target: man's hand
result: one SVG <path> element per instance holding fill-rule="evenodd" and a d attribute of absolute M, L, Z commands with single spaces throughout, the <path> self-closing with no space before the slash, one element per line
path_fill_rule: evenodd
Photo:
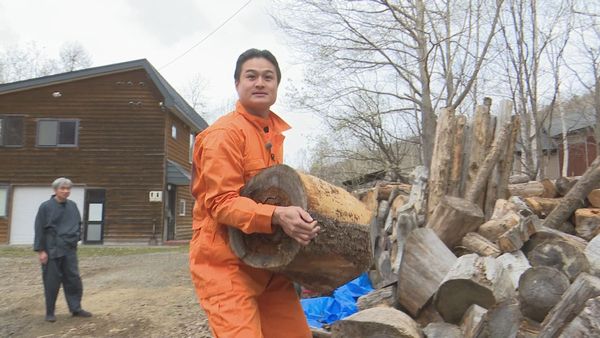
<path fill-rule="evenodd" d="M 43 250 L 42 250 L 38 252 L 39 260 L 42 265 L 44 265 L 46 264 L 48 260 L 48 256 L 46 252 Z"/>
<path fill-rule="evenodd" d="M 295 206 L 283 207 L 276 207 L 272 217 L 272 223 L 280 226 L 286 234 L 298 242 L 303 245 L 309 244 L 312 239 L 315 238 L 320 230 L 320 227 L 316 226 L 317 222 L 303 209 Z"/>

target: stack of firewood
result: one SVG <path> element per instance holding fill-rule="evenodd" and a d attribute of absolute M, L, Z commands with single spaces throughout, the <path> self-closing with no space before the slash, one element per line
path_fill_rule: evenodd
<path fill-rule="evenodd" d="M 431 173 L 419 167 L 412 174 L 412 185 L 386 182 L 371 189 L 355 192 L 355 196 L 365 203 L 375 214 L 371 227 L 374 262 L 369 275 L 376 290 L 358 299 L 359 312 L 333 324 L 331 333 L 320 332 L 318 336 L 348 337 L 592 337 L 600 334 L 600 238 L 600 230 L 600 188 L 600 158 L 595 161 L 582 177 L 509 184 L 518 121 L 502 115 L 494 129 L 488 105 L 479 107 L 471 125 L 461 116 L 455 117 L 451 111 L 444 111 L 440 116 Z"/>

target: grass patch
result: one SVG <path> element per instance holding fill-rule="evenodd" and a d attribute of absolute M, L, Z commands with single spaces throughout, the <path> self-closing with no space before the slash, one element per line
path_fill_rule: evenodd
<path fill-rule="evenodd" d="M 78 251 L 79 257 L 115 256 L 136 255 L 165 252 L 188 252 L 189 248 L 187 245 L 177 246 L 85 246 L 79 246 Z M 4 245 L 0 247 L 0 257 L 33 257 L 35 254 L 30 246 L 12 246 Z"/>

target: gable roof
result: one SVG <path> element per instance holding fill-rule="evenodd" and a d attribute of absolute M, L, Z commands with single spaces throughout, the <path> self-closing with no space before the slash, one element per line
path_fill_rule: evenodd
<path fill-rule="evenodd" d="M 131 61 L 90 68 L 64 73 L 4 84 L 0 84 L 0 95 L 25 90 L 78 80 L 134 70 L 141 69 L 145 70 L 148 75 L 160 92 L 164 99 L 163 103 L 165 107 L 169 109 L 191 127 L 194 132 L 200 131 L 206 128 L 208 125 L 204 119 L 191 107 L 146 59 L 140 59 Z"/>

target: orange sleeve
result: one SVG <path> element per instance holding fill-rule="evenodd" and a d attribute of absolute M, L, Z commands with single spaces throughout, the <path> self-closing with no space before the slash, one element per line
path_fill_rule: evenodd
<path fill-rule="evenodd" d="M 202 143 L 202 153 L 200 157 L 199 179 L 205 191 L 205 197 L 203 202 L 210 216 L 219 223 L 236 227 L 245 233 L 272 233 L 271 219 L 275 206 L 257 203 L 250 199 L 239 195 L 240 190 L 244 186 L 243 145 L 244 141 L 241 135 L 229 130 L 217 129 L 207 134 Z"/>

